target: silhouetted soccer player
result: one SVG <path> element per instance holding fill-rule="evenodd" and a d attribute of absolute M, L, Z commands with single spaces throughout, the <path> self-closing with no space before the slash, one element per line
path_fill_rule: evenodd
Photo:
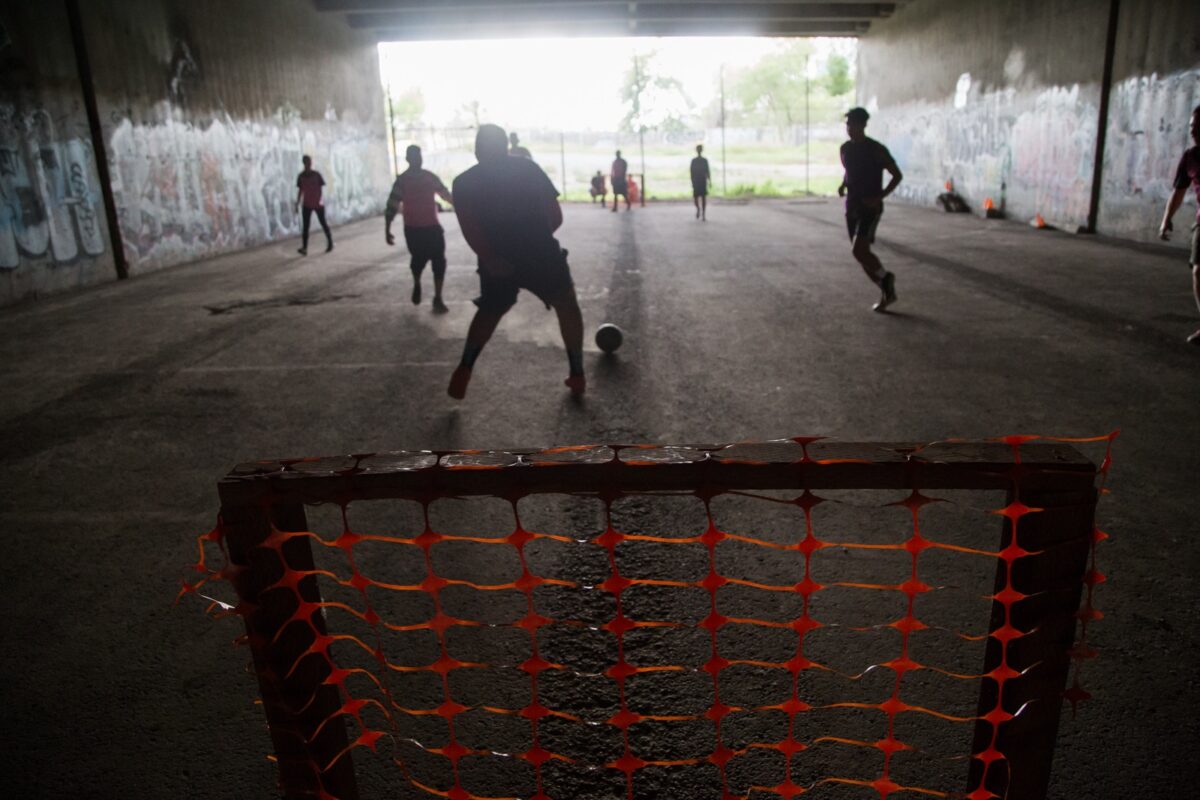
<path fill-rule="evenodd" d="M 507 136 L 510 144 L 509 151 L 509 155 L 521 157 L 533 161 L 531 153 L 527 148 L 519 144 L 519 138 L 517 133 L 513 132 Z"/>
<path fill-rule="evenodd" d="M 1194 190 L 1198 205 L 1200 205 L 1200 105 L 1192 111 L 1190 122 L 1190 131 L 1194 146 L 1185 151 L 1179 163 L 1173 183 L 1174 189 L 1168 201 L 1159 230 L 1160 239 L 1167 240 L 1173 228 L 1172 218 L 1183 202 L 1189 184 Z M 1192 268 L 1193 293 L 1199 310 L 1200 308 L 1200 208 L 1192 228 L 1189 262 Z M 1188 343 L 1200 345 L 1200 327 L 1187 338 Z"/>
<path fill-rule="evenodd" d="M 410 168 L 396 177 L 389 197 L 385 214 L 385 236 L 388 246 L 395 243 L 390 227 L 398 211 L 403 215 L 405 241 L 411 256 L 410 267 L 413 277 L 412 302 L 419 305 L 421 298 L 421 276 L 426 264 L 432 262 L 434 289 L 433 310 L 439 312 L 448 311 L 441 298 L 446 268 L 444 232 L 439 222 L 435 194 L 452 204 L 452 197 L 438 176 L 422 168 L 423 162 L 421 148 L 414 144 L 406 148 L 406 159 Z"/>
<path fill-rule="evenodd" d="M 846 131 L 850 140 L 841 146 L 840 155 L 845 172 L 843 181 L 838 188 L 838 195 L 846 197 L 845 211 L 848 231 L 853 244 L 853 254 L 871 280 L 880 287 L 882 294 L 880 301 L 873 307 L 877 311 L 883 311 L 897 299 L 894 274 L 886 270 L 871 249 L 883 209 L 883 199 L 893 192 L 902 179 L 902 174 L 886 147 L 865 135 L 869 112 L 857 106 L 846 113 Z M 885 188 L 881 182 L 884 169 L 892 175 L 891 180 Z"/>
<path fill-rule="evenodd" d="M 619 204 L 618 197 L 625 196 L 627 212 L 631 207 L 628 185 L 627 162 L 621 155 L 621 151 L 617 150 L 610 171 L 610 176 L 614 197 L 613 212 L 617 212 Z"/>
<path fill-rule="evenodd" d="M 605 177 L 599 169 L 592 178 L 589 191 L 594 205 L 595 198 L 599 197 L 603 208 L 607 206 L 607 189 Z"/>
<path fill-rule="evenodd" d="M 312 160 L 309 155 L 302 156 L 303 171 L 298 175 L 297 182 L 298 192 L 295 205 L 298 210 L 302 207 L 302 246 L 298 251 L 302 256 L 307 254 L 311 216 L 315 213 L 327 240 L 326 253 L 333 249 L 332 235 L 326 221 L 321 188 L 326 184 L 320 173 L 311 169 Z"/>
<path fill-rule="evenodd" d="M 464 398 L 475 361 L 503 316 L 516 303 L 519 289 L 527 289 L 556 311 L 568 359 L 569 375 L 565 382 L 573 394 L 583 394 L 586 384 L 583 367 L 583 322 L 565 252 L 552 234 L 562 225 L 562 211 L 557 199 L 559 193 L 546 175 L 532 160 L 508 156 L 504 129 L 485 123 L 478 130 L 474 149 L 479 163 L 454 179 L 452 189 L 456 212 L 464 237 L 478 257 L 481 294 L 474 302 L 479 307 L 470 325 L 460 364 L 454 371 L 447 390 L 452 398 Z"/>
<path fill-rule="evenodd" d="M 696 219 L 706 220 L 706 207 L 708 190 L 711 185 L 711 175 L 708 160 L 702 156 L 703 145 L 696 145 L 697 156 L 691 160 L 690 171 L 693 193 L 693 197 L 696 210 Z"/>

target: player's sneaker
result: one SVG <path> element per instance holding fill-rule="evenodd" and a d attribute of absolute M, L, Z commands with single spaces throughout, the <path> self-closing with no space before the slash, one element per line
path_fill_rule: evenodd
<path fill-rule="evenodd" d="M 1190 344 L 1200 346 L 1200 329 L 1197 329 L 1194 333 L 1189 336 L 1186 341 Z"/>
<path fill-rule="evenodd" d="M 301 248 L 297 250 L 298 254 L 303 255 L 307 255 L 307 249 L 305 248 Z"/>
<path fill-rule="evenodd" d="M 893 303 L 897 300 L 895 288 L 895 278 L 894 273 L 886 272 L 881 282 L 882 295 L 880 301 L 873 306 L 873 309 L 878 312 L 883 312 Z"/>
<path fill-rule="evenodd" d="M 453 398 L 460 400 L 464 398 L 472 372 L 470 368 L 460 364 L 453 373 L 447 390 L 448 395 Z"/>
<path fill-rule="evenodd" d="M 586 389 L 586 378 L 584 374 L 572 375 L 565 379 L 564 384 L 569 388 L 572 395 L 577 396 L 583 395 Z"/>
<path fill-rule="evenodd" d="M 448 308 L 440 297 L 435 297 L 432 304 L 432 310 L 437 313 L 444 313 L 448 312 Z"/>
<path fill-rule="evenodd" d="M 334 246 L 332 242 L 329 242 L 325 251 L 327 253 L 333 250 Z"/>
<path fill-rule="evenodd" d="M 414 284 L 411 295 L 411 300 L 414 305 L 418 305 L 421 301 L 422 297 L 422 289 L 419 281 L 414 281 Z"/>

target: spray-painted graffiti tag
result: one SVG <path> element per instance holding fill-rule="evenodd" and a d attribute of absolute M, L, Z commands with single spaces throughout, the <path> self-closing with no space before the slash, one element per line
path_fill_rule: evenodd
<path fill-rule="evenodd" d="M 99 214 L 99 192 L 95 183 L 91 147 L 86 141 L 78 138 L 62 140 L 57 137 L 53 118 L 43 109 L 20 115 L 12 105 L 0 106 L 0 269 L 16 269 L 23 257 L 49 257 L 56 263 L 71 262 L 82 255 L 93 256 L 103 254 L 105 247 Z"/>
<path fill-rule="evenodd" d="M 114 191 L 126 252 L 131 265 L 153 268 L 278 239 L 298 232 L 299 220 L 293 209 L 295 180 L 302 155 L 310 154 L 327 179 L 326 202 L 331 223 L 346 221 L 378 209 L 386 192 L 387 169 L 386 155 L 377 136 L 346 120 L 304 122 L 282 111 L 272 118 L 249 121 L 221 118 L 202 126 L 168 117 L 166 123 L 140 124 L 121 119 L 109 136 Z"/>
<path fill-rule="evenodd" d="M 877 115 L 877 135 L 888 144 L 907 177 L 899 193 L 911 201 L 932 204 L 947 179 L 977 208 L 988 197 L 1017 217 L 1039 215 L 1073 227 L 1086 222 L 1095 149 L 1097 107 L 1089 91 L 1073 86 L 1020 91 L 1012 88 L 981 92 L 971 88 L 941 102 L 918 102 L 885 109 Z"/>

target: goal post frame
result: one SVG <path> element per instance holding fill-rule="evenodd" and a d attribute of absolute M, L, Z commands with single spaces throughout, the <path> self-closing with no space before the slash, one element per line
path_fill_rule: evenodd
<path fill-rule="evenodd" d="M 315 635 L 325 635 L 323 615 L 313 613 L 314 628 L 290 624 L 298 602 L 321 602 L 315 575 L 296 581 L 296 593 L 272 591 L 287 570 L 313 571 L 313 554 L 308 536 L 289 537 L 278 551 L 261 546 L 273 531 L 306 531 L 305 505 L 363 500 L 478 496 L 519 497 L 531 494 L 618 495 L 624 491 L 640 493 L 718 490 L 999 490 L 1031 512 L 1017 524 L 1012 516 L 1002 517 L 999 552 L 1013 545 L 1024 552 L 1014 561 L 997 558 L 996 593 L 1009 586 L 1022 595 L 1011 607 L 993 600 L 972 753 L 994 747 L 1005 754 L 1002 761 L 970 760 L 968 784 L 1012 800 L 1036 800 L 1046 796 L 1081 593 L 1093 541 L 1097 467 L 1069 444 L 1057 442 L 852 443 L 808 438 L 728 445 L 629 445 L 497 451 L 410 451 L 325 458 L 251 462 L 237 466 L 219 483 L 222 528 L 280 775 L 280 788 L 288 800 L 329 794 L 343 800 L 359 798 L 345 722 L 336 716 L 342 707 L 339 687 L 325 683 L 330 669 L 323 660 L 306 657 Z M 988 676 L 1001 666 L 1007 649 L 1007 667 L 1019 675 L 1003 685 L 1003 710 L 1016 718 L 986 721 L 982 716 L 997 707 L 997 682 Z M 1006 644 L 994 635 L 1007 624 L 1023 633 Z"/>

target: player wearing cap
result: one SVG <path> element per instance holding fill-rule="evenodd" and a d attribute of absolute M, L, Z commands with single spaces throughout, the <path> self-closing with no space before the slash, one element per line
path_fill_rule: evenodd
<path fill-rule="evenodd" d="M 841 146 L 840 155 L 844 171 L 844 180 L 838 188 L 838 195 L 846 197 L 845 210 L 848 233 L 853 244 L 852 253 L 869 277 L 881 290 L 881 299 L 873 308 L 877 311 L 883 311 L 897 299 L 894 274 L 886 270 L 871 249 L 883 209 L 883 200 L 892 193 L 902 180 L 902 174 L 888 150 L 883 144 L 864 135 L 870 113 L 857 106 L 846 113 L 846 129 L 849 140 Z M 883 187 L 882 174 L 886 170 L 891 176 L 889 183 Z"/>

